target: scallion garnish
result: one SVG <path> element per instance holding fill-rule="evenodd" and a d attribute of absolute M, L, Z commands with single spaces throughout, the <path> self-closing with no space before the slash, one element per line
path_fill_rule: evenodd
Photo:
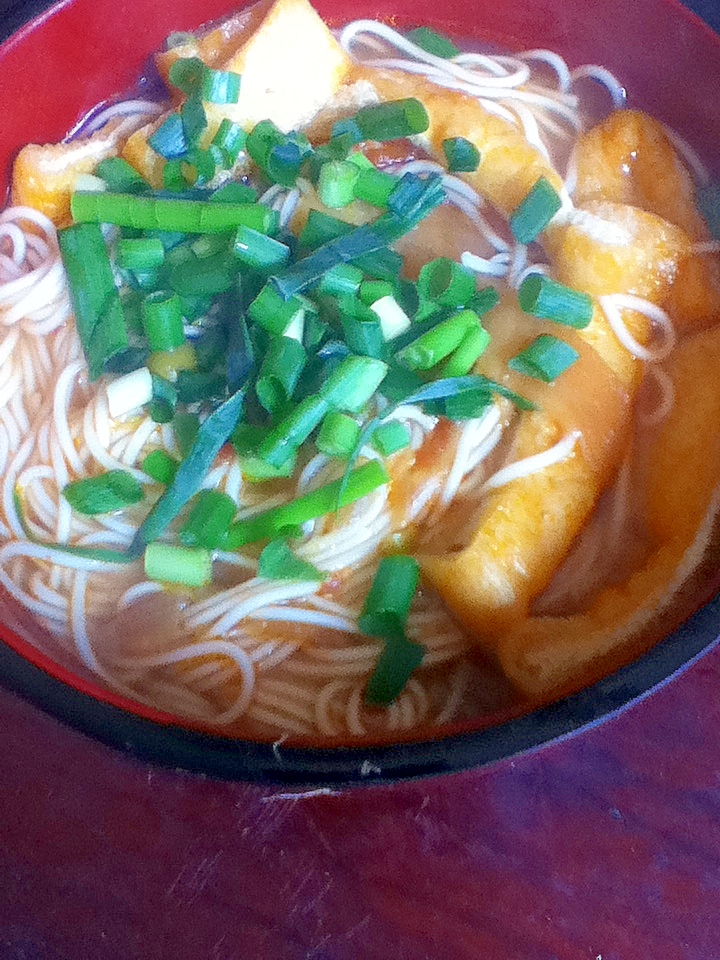
<path fill-rule="evenodd" d="M 276 538 L 283 530 L 299 527 L 309 521 L 326 515 L 355 502 L 390 481 L 387 473 L 379 461 L 372 460 L 352 470 L 344 480 L 333 481 L 290 502 L 269 510 L 250 518 L 236 521 L 231 525 L 226 538 L 225 549 L 233 550 L 256 541 Z"/>
<path fill-rule="evenodd" d="M 382 456 L 387 457 L 405 448 L 410 444 L 411 438 L 410 430 L 406 424 L 398 420 L 389 420 L 376 427 L 371 436 L 371 444 Z"/>
<path fill-rule="evenodd" d="M 330 411 L 324 418 L 316 440 L 318 450 L 328 456 L 346 460 L 351 454 L 360 434 L 360 424 L 348 414 L 337 411 Z"/>
<path fill-rule="evenodd" d="M 261 553 L 258 562 L 258 576 L 265 579 L 274 580 L 313 581 L 325 579 L 325 574 L 319 570 L 312 564 L 300 558 L 293 552 L 285 538 L 278 538 L 267 544 Z"/>
<path fill-rule="evenodd" d="M 202 548 L 179 546 L 153 541 L 146 546 L 144 554 L 144 565 L 146 576 L 152 580 L 196 588 L 209 585 L 212 581 L 212 556 L 210 551 Z"/>
<path fill-rule="evenodd" d="M 397 359 L 414 370 L 429 370 L 456 350 L 463 341 L 467 333 L 474 328 L 479 327 L 479 319 L 473 311 L 462 310 L 439 322 L 431 329 L 406 346 L 398 355 Z"/>
<path fill-rule="evenodd" d="M 179 533 L 180 542 L 185 546 L 202 547 L 211 550 L 217 549 L 223 541 L 237 510 L 237 506 L 231 497 L 222 491 L 211 489 L 203 489 L 196 495 L 188 516 Z"/>
<path fill-rule="evenodd" d="M 385 640 L 385 647 L 366 689 L 366 701 L 373 704 L 387 704 L 396 698 L 404 687 L 412 672 L 422 661 L 424 654 L 422 646 L 406 639 L 405 627 L 411 604 L 419 582 L 419 565 L 414 558 L 404 555 L 397 555 L 382 558 L 359 619 L 359 627 L 363 632 Z"/>
<path fill-rule="evenodd" d="M 178 461 L 162 449 L 156 449 L 147 454 L 144 458 L 141 464 L 141 469 L 153 480 L 164 485 L 166 485 L 171 482 L 177 471 Z"/>
<path fill-rule="evenodd" d="M 425 132 L 429 125 L 429 118 L 423 103 L 414 97 L 368 105 L 362 108 L 356 113 L 353 119 L 359 130 L 362 140 L 382 142 L 415 135 Z"/>
<path fill-rule="evenodd" d="M 428 301 L 437 306 L 451 308 L 464 307 L 476 292 L 476 283 L 474 275 L 459 263 L 446 257 L 441 257 L 432 260 L 422 266 L 418 276 L 417 287 L 421 301 Z"/>
<path fill-rule="evenodd" d="M 555 380 L 579 359 L 579 354 L 571 345 L 550 335 L 543 334 L 537 337 L 531 344 L 508 361 L 508 366 L 512 369 L 533 378 L 546 382 L 551 382 Z"/>
<path fill-rule="evenodd" d="M 318 194 L 321 201 L 327 208 L 336 209 L 345 207 L 356 198 L 355 185 L 360 175 L 360 171 L 356 165 L 347 161 L 337 160 L 324 163 L 320 171 L 317 186 Z"/>
<path fill-rule="evenodd" d="M 134 476 L 126 471 L 117 469 L 69 483 L 63 489 L 63 495 L 73 509 L 80 513 L 93 516 L 115 512 L 141 501 L 144 497 L 142 486 Z"/>
<path fill-rule="evenodd" d="M 228 440 L 240 416 L 244 400 L 244 390 L 240 389 L 210 414 L 199 427 L 192 447 L 179 466 L 174 478 L 138 529 L 129 550 L 130 554 L 139 555 L 147 545 L 157 539 L 199 489 L 207 473 L 224 443 Z"/>
<path fill-rule="evenodd" d="M 59 246 L 68 281 L 70 296 L 73 304 L 77 328 L 88 364 L 90 379 L 95 381 L 102 374 L 108 361 L 129 346 L 122 304 L 115 282 L 109 257 L 102 232 L 98 224 L 84 223 L 71 226 L 58 232 Z"/>
<path fill-rule="evenodd" d="M 255 389 L 259 401 L 266 411 L 272 415 L 286 407 L 294 392 L 307 361 L 307 354 L 302 344 L 292 337 L 280 336 L 271 339 L 257 378 Z"/>
<path fill-rule="evenodd" d="M 549 320 L 579 329 L 586 328 L 592 319 L 594 308 L 593 300 L 588 294 L 566 286 L 551 278 L 539 273 L 532 273 L 524 279 L 518 290 L 518 300 L 523 311 L 540 318 Z"/>
<path fill-rule="evenodd" d="M 239 98 L 241 83 L 241 76 L 235 72 L 216 70 L 206 66 L 201 75 L 200 86 L 200 96 L 203 101 L 218 104 L 229 104 L 236 103 Z"/>
<path fill-rule="evenodd" d="M 480 152 L 472 142 L 463 137 L 446 138 L 441 145 L 446 159 L 448 170 L 453 173 L 462 172 L 471 172 L 476 171 L 480 163 Z"/>
<path fill-rule="evenodd" d="M 174 350 L 185 342 L 185 338 L 181 304 L 179 297 L 174 293 L 166 291 L 156 291 L 145 298 L 143 302 L 143 313 L 144 327 L 151 351 L 170 351 Z"/>
<path fill-rule="evenodd" d="M 409 40 L 427 52 L 444 59 L 451 59 L 461 53 L 460 49 L 445 35 L 424 26 L 410 30 L 406 35 Z"/>
<path fill-rule="evenodd" d="M 179 113 L 171 113 L 148 139 L 147 142 L 153 151 L 166 160 L 172 160 L 184 157 L 188 149 L 188 143 L 182 118 Z"/>
<path fill-rule="evenodd" d="M 264 233 L 273 233 L 278 225 L 278 214 L 266 206 L 256 203 L 227 203 L 223 202 L 207 203 L 200 200 L 152 197 L 122 193 L 76 191 L 71 198 L 71 213 L 77 223 L 105 223 L 145 230 L 179 231 L 185 233 L 214 233 L 231 231 L 243 224 Z"/>
<path fill-rule="evenodd" d="M 534 241 L 547 226 L 555 215 L 562 208 L 562 201 L 556 190 L 546 178 L 540 176 L 529 192 L 510 216 L 509 221 L 511 232 L 519 243 L 528 244 Z"/>

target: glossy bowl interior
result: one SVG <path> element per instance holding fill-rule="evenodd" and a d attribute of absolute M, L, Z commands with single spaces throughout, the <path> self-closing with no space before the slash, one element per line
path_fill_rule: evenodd
<path fill-rule="evenodd" d="M 295 785 L 331 786 L 382 781 L 441 773 L 482 765 L 532 749 L 613 715 L 668 680 L 717 642 L 720 625 L 720 598 L 709 601 L 684 625 L 642 657 L 592 687 L 552 705 L 493 725 L 450 730 L 440 736 L 386 746 L 326 748 L 290 747 L 233 740 L 186 728 L 172 717 L 127 701 L 53 663 L 6 627 L 0 625 L 0 680 L 73 726 L 146 759 L 216 776 Z M 409 26 L 426 23 L 462 38 L 487 40 L 508 48 L 548 47 L 561 53 L 571 65 L 600 62 L 616 74 L 627 87 L 631 104 L 651 111 L 694 145 L 712 170 L 720 171 L 720 109 L 716 103 L 720 72 L 720 38 L 673 0 L 506 0 L 447 0 L 440 6 L 428 0 L 316 0 L 318 11 L 331 22 L 339 23 L 360 17 L 376 17 Z M 231 12 L 238 4 L 225 0 L 65 0 L 48 9 L 23 3 L 22 16 L 37 15 L 0 46 L 0 101 L 4 106 L 0 130 L 0 190 L 3 196 L 13 155 L 24 143 L 57 141 L 96 103 L 135 84 L 148 58 L 170 32 L 190 29 Z M 17 14 L 5 23 L 15 26 Z"/>

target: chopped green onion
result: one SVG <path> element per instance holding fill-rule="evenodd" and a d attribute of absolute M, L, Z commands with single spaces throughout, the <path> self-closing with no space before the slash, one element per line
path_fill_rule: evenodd
<path fill-rule="evenodd" d="M 359 299 L 370 308 L 377 300 L 388 296 L 392 296 L 394 292 L 394 288 L 392 284 L 385 280 L 363 280 L 358 291 Z"/>
<path fill-rule="evenodd" d="M 145 331 L 151 351 L 171 351 L 182 345 L 185 341 L 181 303 L 179 298 L 176 294 L 165 291 L 157 291 L 147 296 L 143 302 L 143 315 Z"/>
<path fill-rule="evenodd" d="M 429 177 L 425 180 L 417 179 L 417 190 L 413 184 L 412 193 L 403 212 L 391 212 L 383 215 L 371 224 L 360 226 L 320 246 L 306 257 L 289 266 L 285 270 L 273 277 L 273 281 L 281 297 L 285 300 L 319 281 L 326 272 L 338 264 L 357 261 L 363 269 L 368 269 L 359 261 L 362 256 L 381 250 L 411 230 L 426 216 L 442 202 L 445 195 L 440 178 Z M 406 174 L 400 181 L 401 185 L 410 175 Z"/>
<path fill-rule="evenodd" d="M 59 246 L 68 281 L 70 296 L 73 304 L 77 329 L 87 359 L 90 379 L 97 380 L 103 372 L 107 361 L 129 347 L 122 303 L 116 286 L 110 261 L 101 229 L 97 224 L 76 224 L 58 232 Z"/>
<path fill-rule="evenodd" d="M 183 128 L 184 138 L 188 149 L 197 145 L 201 137 L 207 126 L 207 119 L 204 108 L 200 100 L 193 98 L 189 98 L 182 105 L 180 109 L 180 114 Z"/>
<path fill-rule="evenodd" d="M 323 276 L 318 287 L 319 292 L 335 296 L 352 295 L 357 293 L 363 280 L 363 271 L 351 264 L 341 263 L 333 267 Z"/>
<path fill-rule="evenodd" d="M 300 246 L 305 250 L 313 251 L 327 243 L 349 233 L 354 229 L 351 224 L 318 210 L 311 209 L 308 214 L 308 218 L 298 238 Z"/>
<path fill-rule="evenodd" d="M 154 541 L 145 547 L 144 564 L 146 576 L 152 580 L 199 588 L 212 583 L 212 557 L 210 551 L 202 548 L 178 546 Z"/>
<path fill-rule="evenodd" d="M 389 639 L 404 638 L 405 626 L 411 605 L 419 584 L 420 570 L 417 560 L 407 555 L 398 554 L 385 557 L 381 560 L 369 592 L 365 600 L 358 623 L 361 631 L 369 635 Z"/>
<path fill-rule="evenodd" d="M 196 441 L 200 427 L 199 417 L 194 413 L 180 411 L 173 417 L 173 430 L 180 454 L 183 459 L 188 456 Z"/>
<path fill-rule="evenodd" d="M 212 192 L 209 198 L 209 202 L 216 203 L 245 204 L 253 204 L 258 202 L 258 195 L 257 190 L 247 184 L 237 181 L 230 181 Z M 266 232 L 273 232 L 271 229 Z"/>
<path fill-rule="evenodd" d="M 473 273 L 454 260 L 444 257 L 431 260 L 422 266 L 418 276 L 417 287 L 421 300 L 428 301 L 441 307 L 454 308 L 464 307 L 476 292 L 476 281 Z"/>
<path fill-rule="evenodd" d="M 532 273 L 524 279 L 518 290 L 518 299 L 522 310 L 534 316 L 566 325 L 578 329 L 586 328 L 592 319 L 594 308 L 593 300 L 588 294 L 568 287 L 540 273 Z"/>
<path fill-rule="evenodd" d="M 71 482 L 63 488 L 63 495 L 74 510 L 85 515 L 100 515 L 114 512 L 141 501 L 144 496 L 142 486 L 134 476 L 126 471 L 117 469 L 99 475 Z"/>
<path fill-rule="evenodd" d="M 272 427 L 264 441 L 260 445 L 257 452 L 258 457 L 268 463 L 271 467 L 280 468 L 290 456 L 294 456 L 313 431 L 320 423 L 330 408 L 326 399 L 318 394 L 306 398 Z"/>
<path fill-rule="evenodd" d="M 250 518 L 236 521 L 230 527 L 226 540 L 226 549 L 233 550 L 255 541 L 274 538 L 284 530 L 299 527 L 309 521 L 328 514 L 355 502 L 390 481 L 387 473 L 379 461 L 372 460 L 351 471 L 344 480 L 333 481 L 290 502 L 269 510 Z"/>
<path fill-rule="evenodd" d="M 223 118 L 211 142 L 212 144 L 220 149 L 225 157 L 225 165 L 230 168 L 237 159 L 240 153 L 244 148 L 246 141 L 246 134 L 242 127 L 227 118 Z"/>
<path fill-rule="evenodd" d="M 199 90 L 203 75 L 206 68 L 202 60 L 196 57 L 179 58 L 171 64 L 168 76 L 169 82 L 188 97 L 195 95 Z"/>
<path fill-rule="evenodd" d="M 233 288 L 238 274 L 238 265 L 230 250 L 226 249 L 212 255 L 199 257 L 193 255 L 183 262 L 174 264 L 169 273 L 169 284 L 180 297 L 212 297 L 228 291 Z"/>
<path fill-rule="evenodd" d="M 245 265 L 253 269 L 269 273 L 273 270 L 285 264 L 290 259 L 290 248 L 284 243 L 246 226 L 240 226 L 237 231 L 234 242 L 233 249 L 236 258 Z"/>
<path fill-rule="evenodd" d="M 320 389 L 320 395 L 327 403 L 330 409 L 343 412 L 358 413 L 371 398 L 386 375 L 388 368 L 387 364 L 380 360 L 364 356 L 349 356 L 332 372 Z"/>
<path fill-rule="evenodd" d="M 579 354 L 571 345 L 550 335 L 539 335 L 527 348 L 517 354 L 508 361 L 508 365 L 511 369 L 533 378 L 546 382 L 551 382 L 555 380 L 579 359 Z"/>
<path fill-rule="evenodd" d="M 424 651 L 421 645 L 403 638 L 385 640 L 385 647 L 367 686 L 365 693 L 366 702 L 373 705 L 387 705 L 397 698 L 404 688 L 412 673 L 421 663 L 424 656 Z"/>
<path fill-rule="evenodd" d="M 468 332 L 479 324 L 479 319 L 473 311 L 463 310 L 440 322 L 431 329 L 414 340 L 399 352 L 397 359 L 414 370 L 428 370 L 450 355 L 462 342 Z"/>
<path fill-rule="evenodd" d="M 237 511 L 237 507 L 233 499 L 226 493 L 212 489 L 204 489 L 198 493 L 188 516 L 179 533 L 180 542 L 185 546 L 202 547 L 211 550 L 217 549 L 223 541 L 229 527 Z"/>
<path fill-rule="evenodd" d="M 241 388 L 211 413 L 199 427 L 192 447 L 181 463 L 173 480 L 151 510 L 136 533 L 129 552 L 138 555 L 146 545 L 157 539 L 185 505 L 198 490 L 221 448 L 230 436 L 241 414 L 244 400 L 244 389 Z"/>
<path fill-rule="evenodd" d="M 316 581 L 325 579 L 325 574 L 317 569 L 314 565 L 296 556 L 289 546 L 286 539 L 280 538 L 271 541 L 261 552 L 258 562 L 258 576 L 265 579 L 273 580 Z"/>
<path fill-rule="evenodd" d="M 462 172 L 472 172 L 478 169 L 480 161 L 480 152 L 472 142 L 462 136 L 444 139 L 442 146 L 446 159 L 448 170 L 453 173 Z"/>
<path fill-rule="evenodd" d="M 362 139 L 380 142 L 416 135 L 425 132 L 429 126 L 429 117 L 423 104 L 414 97 L 368 105 L 360 109 L 353 118 L 360 132 Z"/>
<path fill-rule="evenodd" d="M 138 193 L 151 189 L 149 184 L 123 157 L 109 157 L 99 163 L 96 169 L 96 175 L 103 179 L 111 191 L 127 193 Z"/>
<path fill-rule="evenodd" d="M 180 159 L 187 153 L 188 147 L 183 121 L 180 113 L 171 113 L 167 118 L 146 141 L 153 151 L 166 160 Z"/>
<path fill-rule="evenodd" d="M 355 199 L 354 186 L 360 174 L 356 165 L 347 161 L 338 160 L 325 163 L 321 168 L 317 186 L 318 194 L 321 201 L 327 208 L 336 209 L 345 207 Z"/>
<path fill-rule="evenodd" d="M 71 198 L 71 213 L 76 222 L 106 223 L 146 230 L 179 231 L 185 233 L 214 233 L 231 231 L 243 224 L 265 233 L 272 233 L 277 228 L 278 214 L 267 207 L 256 203 L 230 203 L 220 202 L 208 203 L 198 200 L 140 196 L 124 193 L 120 194 L 76 191 Z"/>
<path fill-rule="evenodd" d="M 256 323 L 271 334 L 278 336 L 284 334 L 293 322 L 299 313 L 303 314 L 311 306 L 305 298 L 300 296 L 293 296 L 284 300 L 278 293 L 274 284 L 269 282 L 262 289 L 258 295 L 251 303 L 248 308 L 248 316 Z"/>
<path fill-rule="evenodd" d="M 145 270 L 155 268 L 161 265 L 165 258 L 165 250 L 161 240 L 157 238 L 140 237 L 142 238 L 122 238 L 117 242 L 115 252 L 118 265 L 122 268 L 132 270 Z"/>
<path fill-rule="evenodd" d="M 164 450 L 160 449 L 156 449 L 147 454 L 141 463 L 141 469 L 153 480 L 164 485 L 170 483 L 174 477 L 178 467 L 178 462 Z"/>
<path fill-rule="evenodd" d="M 301 342 L 286 335 L 272 338 L 260 369 L 255 387 L 257 396 L 262 406 L 272 415 L 284 408 L 292 396 L 307 361 L 307 354 Z"/>
<path fill-rule="evenodd" d="M 387 342 L 394 340 L 411 327 L 411 321 L 393 295 L 387 295 L 375 300 L 369 308 L 378 316 L 383 338 Z"/>
<path fill-rule="evenodd" d="M 451 59 L 461 53 L 460 49 L 446 36 L 425 26 L 423 26 L 410 30 L 406 35 L 407 39 L 414 43 L 422 49 L 435 56 L 445 59 Z"/>
<path fill-rule="evenodd" d="M 353 190 L 355 199 L 362 200 L 379 208 L 386 208 L 390 197 L 397 185 L 399 179 L 390 173 L 376 169 L 373 165 L 368 168 L 361 169 L 354 183 Z M 356 155 L 363 156 L 361 153 Z"/>
<path fill-rule="evenodd" d="M 350 456 L 356 444 L 360 434 L 360 426 L 356 420 L 348 414 L 335 411 L 330 411 L 324 418 L 316 440 L 316 445 L 319 451 L 327 456 L 346 459 Z"/>
<path fill-rule="evenodd" d="M 200 88 L 201 99 L 207 102 L 219 104 L 232 104 L 237 103 L 240 94 L 241 78 L 239 74 L 228 71 L 215 70 L 206 66 L 202 74 Z"/>
<path fill-rule="evenodd" d="M 411 436 L 409 428 L 406 424 L 396 420 L 389 420 L 376 427 L 371 436 L 371 444 L 382 456 L 387 457 L 405 448 L 410 444 Z"/>
<path fill-rule="evenodd" d="M 351 351 L 362 356 L 381 359 L 386 351 L 382 327 L 379 317 L 358 299 L 345 296 L 340 298 L 341 322 L 346 343 Z"/>
<path fill-rule="evenodd" d="M 490 335 L 479 323 L 470 327 L 456 348 L 447 359 L 442 368 L 442 376 L 451 378 L 464 376 L 470 373 L 478 359 L 486 350 L 490 342 Z"/>
<path fill-rule="evenodd" d="M 512 234 L 519 243 L 528 244 L 534 241 L 547 226 L 555 214 L 562 208 L 562 201 L 556 190 L 546 178 L 540 177 L 519 205 L 510 215 L 509 222 Z"/>
<path fill-rule="evenodd" d="M 449 419 L 455 421 L 462 421 L 481 417 L 493 403 L 493 395 L 489 389 L 485 388 L 446 398 L 443 403 L 444 415 Z"/>

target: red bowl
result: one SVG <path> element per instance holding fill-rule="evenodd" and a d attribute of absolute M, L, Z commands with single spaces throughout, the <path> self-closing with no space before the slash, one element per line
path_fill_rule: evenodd
<path fill-rule="evenodd" d="M 290 784 L 334 785 L 421 776 L 477 766 L 536 747 L 611 716 L 668 680 L 717 642 L 720 625 L 720 599 L 715 598 L 646 655 L 584 691 L 543 709 L 488 727 L 486 722 L 444 736 L 385 746 L 274 749 L 271 745 L 230 739 L 189 729 L 172 717 L 131 702 L 57 665 L 7 628 L 0 625 L 0 680 L 67 722 L 113 745 L 154 761 L 224 777 Z M 720 70 L 720 38 L 675 0 L 518 0 L 445 0 L 441 10 L 430 0 L 316 0 L 317 9 L 331 24 L 369 16 L 406 26 L 428 24 L 458 37 L 488 41 L 509 49 L 547 47 L 560 52 L 571 66 L 597 62 L 609 68 L 626 85 L 631 105 L 650 111 L 694 145 L 711 170 L 720 171 L 720 110 L 716 107 Z M 93 105 L 135 84 L 149 57 L 172 31 L 190 29 L 231 12 L 238 5 L 229 0 L 64 0 L 39 13 L 0 46 L 0 101 L 4 106 L 0 131 L 0 187 L 4 196 L 13 155 L 24 143 L 58 141 Z M 20 16 L 30 16 L 42 7 L 24 4 Z"/>

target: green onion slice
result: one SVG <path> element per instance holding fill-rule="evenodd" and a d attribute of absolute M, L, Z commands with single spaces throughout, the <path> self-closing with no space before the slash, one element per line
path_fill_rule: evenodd
<path fill-rule="evenodd" d="M 222 542 L 237 510 L 234 500 L 227 494 L 218 490 L 204 489 L 197 494 L 191 510 L 180 531 L 179 537 L 182 544 L 186 546 L 201 547 L 211 550 L 218 548 Z"/>
<path fill-rule="evenodd" d="M 518 290 L 518 299 L 522 310 L 539 318 L 546 319 L 578 329 L 586 328 L 593 317 L 594 307 L 592 297 L 585 293 L 566 286 L 551 278 L 539 273 L 532 273 L 524 279 Z"/>
<path fill-rule="evenodd" d="M 260 555 L 258 563 L 258 577 L 271 580 L 316 581 L 325 580 L 325 574 L 317 569 L 314 565 L 296 556 L 285 538 L 278 538 L 267 544 Z"/>
<path fill-rule="evenodd" d="M 212 580 L 212 555 L 207 549 L 179 546 L 158 542 L 154 542 L 147 545 L 144 556 L 145 575 L 152 580 L 196 588 L 208 585 Z"/>
<path fill-rule="evenodd" d="M 117 469 L 92 477 L 84 478 L 67 484 L 63 489 L 63 494 L 73 509 L 80 513 L 93 516 L 115 512 L 141 501 L 144 497 L 142 486 L 136 478 L 126 471 Z"/>
<path fill-rule="evenodd" d="M 146 545 L 157 539 L 198 490 L 221 448 L 230 436 L 241 414 L 245 392 L 242 387 L 222 404 L 199 426 L 195 440 L 189 452 L 178 468 L 174 478 L 138 529 L 129 550 L 129 554 L 140 555 Z"/>
<path fill-rule="evenodd" d="M 550 335 L 543 334 L 539 336 L 526 348 L 517 354 L 508 361 L 508 367 L 527 376 L 549 383 L 555 380 L 579 359 L 579 353 L 569 344 Z"/>
<path fill-rule="evenodd" d="M 556 190 L 546 178 L 540 176 L 529 192 L 510 216 L 509 223 L 512 234 L 519 243 L 528 244 L 534 241 L 550 222 L 555 214 L 562 208 L 562 201 Z"/>
<path fill-rule="evenodd" d="M 446 159 L 448 170 L 453 173 L 462 172 L 471 172 L 476 171 L 480 163 L 480 152 L 472 142 L 463 137 L 446 138 L 441 145 Z"/>
<path fill-rule="evenodd" d="M 362 498 L 389 481 L 389 476 L 379 461 L 371 460 L 349 472 L 344 480 L 333 481 L 294 500 L 248 519 L 235 521 L 229 529 L 226 540 L 226 549 L 233 550 L 256 541 L 276 538 L 283 530 L 299 527 L 308 521 L 327 515 Z"/>
<path fill-rule="evenodd" d="M 110 261 L 101 229 L 98 224 L 86 223 L 71 226 L 58 232 L 59 246 L 68 281 L 70 296 L 73 304 L 77 328 L 88 364 L 90 379 L 95 381 L 102 374 L 108 361 L 129 347 L 122 303 L 116 286 Z"/>

